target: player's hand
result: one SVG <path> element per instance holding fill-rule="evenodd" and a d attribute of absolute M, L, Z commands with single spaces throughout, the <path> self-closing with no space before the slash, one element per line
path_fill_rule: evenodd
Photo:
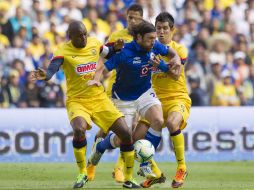
<path fill-rule="evenodd" d="M 114 44 L 114 50 L 117 51 L 121 50 L 123 48 L 124 44 L 124 40 L 122 39 L 118 39 Z"/>
<path fill-rule="evenodd" d="M 181 68 L 182 66 L 180 58 L 177 54 L 176 56 L 175 56 L 171 59 L 169 63 L 170 67 L 170 68 L 169 72 L 174 75 L 177 76 L 179 76 L 181 72 Z"/>
<path fill-rule="evenodd" d="M 46 71 L 40 68 L 37 69 L 39 70 L 31 71 L 30 74 L 30 78 L 32 81 L 39 80 L 45 80 L 46 78 Z"/>
<path fill-rule="evenodd" d="M 89 80 L 87 83 L 88 86 L 99 86 L 97 87 L 101 86 L 101 83 L 99 81 L 95 80 Z"/>
<path fill-rule="evenodd" d="M 147 62 L 150 64 L 154 66 L 154 67 L 158 67 L 160 63 L 160 59 L 156 56 L 153 56 L 155 57 L 151 59 Z"/>

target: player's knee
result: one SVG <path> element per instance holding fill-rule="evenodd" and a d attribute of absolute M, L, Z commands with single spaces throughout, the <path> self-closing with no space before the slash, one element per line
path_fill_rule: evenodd
<path fill-rule="evenodd" d="M 132 137 L 132 133 L 131 130 L 126 130 L 125 134 L 123 135 L 121 141 L 125 144 L 131 144 L 133 141 Z"/>
<path fill-rule="evenodd" d="M 77 126 L 73 128 L 74 136 L 75 138 L 79 139 L 83 139 L 85 136 L 85 131 L 84 127 L 80 126 Z"/>
<path fill-rule="evenodd" d="M 152 121 L 151 126 L 153 126 L 153 129 L 157 130 L 161 130 L 164 123 L 164 119 L 162 117 L 158 117 L 156 118 Z"/>
<path fill-rule="evenodd" d="M 174 132 L 179 129 L 179 121 L 174 117 L 169 117 L 166 122 L 166 125 L 169 130 L 171 133 Z"/>

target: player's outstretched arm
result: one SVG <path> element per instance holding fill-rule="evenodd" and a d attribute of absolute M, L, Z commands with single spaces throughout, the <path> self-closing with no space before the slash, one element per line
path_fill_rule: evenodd
<path fill-rule="evenodd" d="M 31 71 L 31 75 L 30 76 L 32 80 L 45 80 L 47 81 L 51 79 L 54 74 L 58 71 L 60 67 L 63 62 L 64 59 L 62 57 L 60 58 L 55 58 L 55 59 L 53 58 L 47 69 L 47 71 L 44 70 L 40 68 L 37 69 L 39 70 Z"/>

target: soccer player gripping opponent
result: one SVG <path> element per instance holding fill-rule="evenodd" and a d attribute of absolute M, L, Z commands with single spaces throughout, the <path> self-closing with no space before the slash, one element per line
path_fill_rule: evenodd
<path fill-rule="evenodd" d="M 134 162 L 134 154 L 132 142 L 131 131 L 126 124 L 122 113 L 118 111 L 106 94 L 102 86 L 98 87 L 94 86 L 88 86 L 87 81 L 93 79 L 100 53 L 99 51 L 106 52 L 110 49 L 104 50 L 104 46 L 95 38 L 87 37 L 87 32 L 85 27 L 82 22 L 76 21 L 69 24 L 68 34 L 70 41 L 66 43 L 55 52 L 47 71 L 40 70 L 32 71 L 31 76 L 33 80 L 50 80 L 53 75 L 62 67 L 66 77 L 67 85 L 67 95 L 66 106 L 70 122 L 74 132 L 73 143 L 74 153 L 79 170 L 79 174 L 73 188 L 82 188 L 87 181 L 86 158 L 86 147 L 87 143 L 85 135 L 85 132 L 91 128 L 91 121 L 98 125 L 106 134 L 110 129 L 119 136 L 121 143 L 120 148 L 122 157 L 124 158 L 125 180 L 125 184 L 130 188 L 139 188 L 140 186 L 135 184 L 132 180 L 132 174 Z"/>
<path fill-rule="evenodd" d="M 188 118 L 191 105 L 191 101 L 188 95 L 185 76 L 184 71 L 184 65 L 186 61 L 187 55 L 187 49 L 183 46 L 174 41 L 172 41 L 172 37 L 175 30 L 173 16 L 166 12 L 162 12 L 156 17 L 156 21 L 155 25 L 157 34 L 159 41 L 165 45 L 167 45 L 176 50 L 181 59 L 181 63 L 182 63 L 180 75 L 177 78 L 171 74 L 166 74 L 158 69 L 154 70 L 152 76 L 152 85 L 158 97 L 162 104 L 163 113 L 166 127 L 168 128 L 173 145 L 178 166 L 175 177 L 172 182 L 172 187 L 175 188 L 181 187 L 187 174 L 184 152 L 184 137 L 181 131 L 186 127 L 186 123 Z M 161 172 L 158 167 L 154 167 L 155 163 L 152 159 L 152 164 L 151 162 L 153 172 L 157 175 L 157 178 L 144 181 L 141 185 L 147 188 L 154 184 L 159 182 Z M 145 136 L 147 130 L 149 131 L 148 126 L 144 122 L 140 122 L 137 127 L 134 133 L 134 140 L 141 139 Z M 167 62 L 169 61 L 168 57 L 163 56 L 162 59 Z"/>
<path fill-rule="evenodd" d="M 108 42 L 110 43 L 114 43 L 118 40 L 120 39 L 124 40 L 125 43 L 131 42 L 133 39 L 132 33 L 133 33 L 132 29 L 138 25 L 142 20 L 143 12 L 142 6 L 138 4 L 132 4 L 127 10 L 127 28 L 124 29 L 119 31 L 113 32 L 109 37 Z M 119 155 L 118 159 L 115 166 L 112 174 L 116 182 L 120 183 L 124 182 L 123 167 L 124 163 L 122 157 Z M 107 84 L 106 91 L 109 97 L 111 97 L 112 86 L 115 81 L 116 77 L 116 71 L 114 70 L 108 74 L 110 74 L 110 75 L 108 79 L 106 81 Z M 95 166 L 91 164 L 88 163 L 87 167 L 88 179 L 90 181 L 94 180 L 95 176 Z M 96 135 L 96 139 L 100 137 L 104 137 L 107 135 L 103 135 L 103 131 L 101 129 Z"/>
<path fill-rule="evenodd" d="M 166 46 L 163 45 L 156 40 L 156 31 L 153 25 L 143 20 L 133 31 L 134 33 L 134 39 L 131 43 L 127 43 L 121 51 L 121 52 L 112 56 L 105 64 L 108 71 L 116 68 L 116 81 L 113 85 L 112 94 L 113 101 L 118 108 L 124 113 L 126 122 L 131 129 L 133 118 L 137 112 L 149 121 L 153 130 L 153 135 L 149 139 L 156 148 L 160 141 L 162 125 L 164 124 L 161 105 L 155 94 L 155 93 L 151 87 L 151 71 L 153 66 L 159 68 L 168 74 L 169 66 L 165 62 L 156 58 L 155 55 L 162 55 L 173 58 L 171 61 L 174 66 L 171 68 L 173 69 L 172 73 L 179 74 L 179 69 L 181 65 L 180 60 L 175 51 Z M 94 165 L 97 165 L 102 155 L 106 149 L 110 149 L 117 147 L 118 139 L 114 134 L 110 134 L 102 141 L 96 143 L 91 155 L 89 158 L 89 162 Z M 95 84 L 100 86 L 99 79 L 101 75 L 96 73 L 103 73 L 99 68 L 96 72 L 95 79 L 89 83 L 92 85 Z M 152 173 L 147 173 L 146 178 L 154 177 Z"/>

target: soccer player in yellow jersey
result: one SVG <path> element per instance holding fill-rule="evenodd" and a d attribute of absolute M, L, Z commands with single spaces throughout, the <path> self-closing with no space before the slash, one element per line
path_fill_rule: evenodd
<path fill-rule="evenodd" d="M 184 71 L 184 65 L 186 61 L 187 55 L 187 49 L 182 45 L 174 41 L 172 41 L 172 37 L 175 30 L 174 23 L 174 19 L 170 13 L 166 12 L 161 12 L 156 18 L 156 22 L 155 24 L 156 28 L 157 36 L 160 42 L 171 47 L 177 52 L 181 59 L 182 65 L 182 69 L 180 77 L 176 78 L 157 69 L 153 71 L 152 80 L 152 86 L 155 91 L 157 96 L 161 102 L 162 106 L 165 123 L 165 125 L 168 129 L 170 133 L 170 137 L 174 148 L 176 160 L 178 165 L 175 177 L 172 182 L 171 187 L 176 188 L 181 187 L 187 174 L 184 152 L 185 151 L 184 142 L 184 137 L 181 131 L 186 127 L 186 123 L 188 118 L 191 105 L 191 100 L 189 97 L 187 89 L 185 76 Z M 153 160 L 151 164 L 153 172 L 158 176 L 154 179 L 148 179 L 140 185 L 146 188 L 156 183 L 160 183 L 161 171 L 156 167 L 152 167 L 155 163 Z M 145 134 L 148 129 L 144 122 L 140 122 L 136 129 L 134 133 L 134 141 L 143 138 Z M 167 57 L 161 57 L 165 62 L 169 61 Z"/>
<path fill-rule="evenodd" d="M 74 153 L 79 170 L 79 174 L 74 184 L 73 188 L 82 188 L 88 180 L 87 176 L 86 161 L 86 147 L 87 143 L 85 135 L 85 132 L 91 128 L 91 121 L 98 125 L 106 134 L 110 129 L 119 136 L 121 140 L 120 152 L 125 161 L 124 164 L 125 186 L 131 188 L 139 188 L 140 186 L 133 182 L 132 174 L 134 162 L 134 154 L 132 142 L 131 132 L 123 118 L 123 114 L 118 111 L 104 91 L 103 87 L 91 86 L 87 85 L 89 80 L 93 79 L 102 46 L 102 52 L 104 52 L 104 46 L 95 38 L 87 37 L 87 31 L 83 23 L 78 21 L 75 21 L 69 24 L 68 34 L 70 41 L 61 46 L 54 54 L 54 56 L 49 66 L 46 71 L 40 69 L 32 72 L 31 75 L 32 79 L 36 80 L 48 80 L 62 67 L 66 77 L 67 87 L 67 95 L 66 106 L 70 123 L 74 131 L 73 143 Z"/>
<path fill-rule="evenodd" d="M 127 10 L 127 28 L 124 29 L 119 31 L 113 32 L 109 37 L 108 41 L 109 43 L 113 43 L 120 39 L 124 40 L 125 43 L 130 43 L 133 39 L 132 32 L 132 28 L 133 28 L 143 21 L 143 9 L 141 5 L 137 4 L 132 4 Z M 119 155 L 118 159 L 114 168 L 113 174 L 113 178 L 115 178 L 115 181 L 120 183 L 124 182 L 123 167 L 123 160 L 121 156 Z M 112 86 L 115 81 L 116 76 L 116 72 L 114 69 L 110 74 L 109 78 L 106 81 L 106 91 L 108 96 L 111 97 Z M 95 173 L 95 166 L 91 165 L 88 163 L 87 169 L 88 173 L 88 180 L 92 181 L 93 179 L 94 181 Z M 97 134 L 96 136 L 97 138 L 103 136 L 103 132 L 101 129 Z"/>

